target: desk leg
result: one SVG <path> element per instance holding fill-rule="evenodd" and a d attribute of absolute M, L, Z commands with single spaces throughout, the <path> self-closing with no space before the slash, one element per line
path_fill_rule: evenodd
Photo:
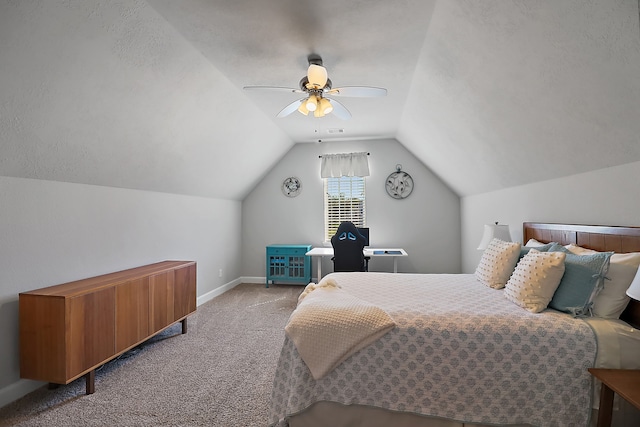
<path fill-rule="evenodd" d="M 602 382 L 600 397 L 600 402 L 599 406 L 598 415 L 597 427 L 611 427 L 614 393 L 612 389 L 611 389 Z"/>
<path fill-rule="evenodd" d="M 397 273 L 397 257 L 394 256 L 393 258 L 394 266 L 394 273 Z"/>
<path fill-rule="evenodd" d="M 319 257 L 317 257 L 317 282 L 321 282 L 320 281 L 322 277 L 321 273 L 321 269 L 323 257 L 321 256 Z"/>

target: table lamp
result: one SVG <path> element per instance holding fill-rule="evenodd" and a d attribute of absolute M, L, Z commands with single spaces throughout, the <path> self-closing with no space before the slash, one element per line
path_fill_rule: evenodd
<path fill-rule="evenodd" d="M 640 301 L 640 269 L 639 267 L 634 278 L 626 292 L 627 295 L 635 300 L 636 300 Z"/>
<path fill-rule="evenodd" d="M 495 224 L 488 224 L 484 225 L 484 233 L 481 241 L 477 249 L 480 250 L 485 250 L 493 238 L 497 238 L 501 240 L 509 242 L 512 241 L 511 238 L 508 225 L 499 225 L 497 221 Z"/>

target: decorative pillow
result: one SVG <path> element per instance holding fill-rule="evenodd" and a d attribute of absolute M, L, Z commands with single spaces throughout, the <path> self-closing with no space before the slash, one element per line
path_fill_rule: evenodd
<path fill-rule="evenodd" d="M 475 275 L 478 280 L 487 286 L 496 289 L 500 289 L 504 287 L 515 267 L 519 258 L 521 244 L 518 242 L 508 242 L 494 238 L 485 250 L 479 264 L 476 269 Z"/>
<path fill-rule="evenodd" d="M 504 292 L 505 297 L 519 306 L 533 313 L 539 313 L 547 307 L 555 292 L 565 271 L 564 263 L 566 254 L 561 252 L 541 252 L 533 248 L 520 260 L 505 287 Z"/>
<path fill-rule="evenodd" d="M 632 253 L 615 253 L 611 256 L 609 270 L 604 281 L 604 286 L 600 292 L 595 296 L 593 303 L 593 315 L 602 318 L 617 319 L 625 309 L 629 301 L 626 291 L 631 283 L 640 265 L 640 252 L 634 252 Z M 572 244 L 568 248 L 570 252 L 579 255 L 593 254 L 599 252 L 577 246 Z"/>
<path fill-rule="evenodd" d="M 564 275 L 548 307 L 577 316 L 590 314 L 595 296 L 602 289 L 604 277 L 608 271 L 611 256 L 614 252 L 601 252 L 592 254 L 578 255 L 572 253 L 566 248 L 559 244 L 552 247 L 550 251 L 558 251 L 566 254 Z"/>

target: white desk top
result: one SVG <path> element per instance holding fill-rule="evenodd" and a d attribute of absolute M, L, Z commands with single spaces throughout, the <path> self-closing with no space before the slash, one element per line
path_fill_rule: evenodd
<path fill-rule="evenodd" d="M 365 256 L 373 257 L 382 256 L 392 257 L 403 256 L 408 256 L 407 252 L 401 248 L 365 248 L 363 252 Z M 334 251 L 332 247 L 316 247 L 305 253 L 305 255 L 310 256 L 334 256 Z"/>
<path fill-rule="evenodd" d="M 398 256 L 408 256 L 407 252 L 401 248 L 365 248 L 363 252 L 365 256 L 377 257 L 380 256 L 389 256 L 393 257 Z"/>
<path fill-rule="evenodd" d="M 407 252 L 401 248 L 364 248 L 363 252 L 366 257 L 392 257 L 394 265 L 394 273 L 397 273 L 397 257 L 403 257 L 408 256 Z M 333 247 L 316 247 L 305 253 L 306 256 L 316 256 L 325 257 L 334 255 Z M 319 281 L 322 277 L 321 267 L 322 263 L 322 259 L 317 259 L 317 280 Z"/>

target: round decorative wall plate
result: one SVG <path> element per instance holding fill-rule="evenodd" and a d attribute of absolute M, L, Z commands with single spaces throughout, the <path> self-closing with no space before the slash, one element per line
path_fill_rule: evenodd
<path fill-rule="evenodd" d="M 283 194 L 289 197 L 296 197 L 301 191 L 301 181 L 296 177 L 288 177 L 283 181 L 282 186 L 282 190 Z"/>
<path fill-rule="evenodd" d="M 413 190 L 414 185 L 412 177 L 408 173 L 401 171 L 401 165 L 396 165 L 397 171 L 392 173 L 387 177 L 385 186 L 387 192 L 392 198 L 399 199 L 403 199 L 409 196 Z"/>

